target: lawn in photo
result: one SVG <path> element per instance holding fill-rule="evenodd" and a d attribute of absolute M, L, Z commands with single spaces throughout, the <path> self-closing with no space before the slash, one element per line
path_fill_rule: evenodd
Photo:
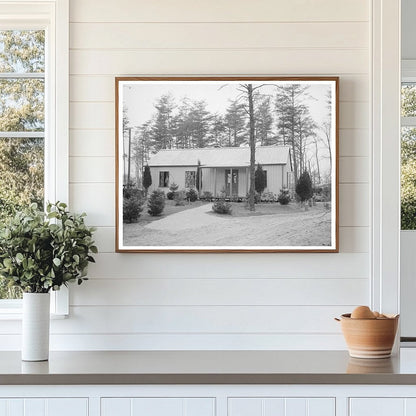
<path fill-rule="evenodd" d="M 117 124 L 117 250 L 137 252 L 156 251 L 320 251 L 337 252 L 337 196 L 338 78 L 282 78 L 272 77 L 242 78 L 189 78 L 116 78 Z"/>

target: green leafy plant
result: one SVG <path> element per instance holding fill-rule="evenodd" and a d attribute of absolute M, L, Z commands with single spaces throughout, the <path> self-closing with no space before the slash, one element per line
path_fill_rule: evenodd
<path fill-rule="evenodd" d="M 92 238 L 94 228 L 87 227 L 84 222 L 85 214 L 71 214 L 64 203 L 57 202 L 56 204 L 47 204 L 46 213 L 39 210 L 37 204 L 33 204 L 23 209 L 7 220 L 0 232 L 0 275 L 10 287 L 15 286 L 21 288 L 24 292 L 35 293 L 48 293 L 51 289 L 57 290 L 63 285 L 67 286 L 69 282 L 77 281 L 80 285 L 86 277 L 89 262 L 95 262 L 92 253 L 97 253 L 97 249 Z"/>

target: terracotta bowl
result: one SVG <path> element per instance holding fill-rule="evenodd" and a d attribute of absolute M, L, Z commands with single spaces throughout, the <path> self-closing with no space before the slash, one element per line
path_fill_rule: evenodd
<path fill-rule="evenodd" d="M 370 359 L 379 358 L 387 358 L 391 356 L 391 352 L 394 342 L 398 325 L 399 315 L 389 317 L 380 319 L 352 319 L 349 314 L 343 314 L 340 319 L 342 331 L 348 347 L 350 356 L 356 358 L 366 358 Z"/>

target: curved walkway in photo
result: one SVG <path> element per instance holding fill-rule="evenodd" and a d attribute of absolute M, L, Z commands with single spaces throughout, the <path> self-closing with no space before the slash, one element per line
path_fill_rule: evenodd
<path fill-rule="evenodd" d="M 228 220 L 215 215 L 208 215 L 208 213 L 212 212 L 212 204 L 206 204 L 199 207 L 185 210 L 168 216 L 159 220 L 147 224 L 144 228 L 156 230 L 161 230 L 169 232 L 179 232 L 186 229 L 199 228 L 205 226 L 215 225 Z"/>
<path fill-rule="evenodd" d="M 182 211 L 149 223 L 144 226 L 139 224 L 124 224 L 124 240 L 126 245 L 131 246 L 316 246 L 329 245 L 331 238 L 331 218 L 330 211 L 315 207 L 308 211 L 298 210 L 291 212 L 283 212 L 274 214 L 234 217 L 227 215 L 217 215 L 212 212 L 212 204 L 207 204 L 202 206 Z"/>

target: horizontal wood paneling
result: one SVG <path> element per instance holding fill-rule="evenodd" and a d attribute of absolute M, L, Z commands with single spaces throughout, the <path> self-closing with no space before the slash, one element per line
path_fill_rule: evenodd
<path fill-rule="evenodd" d="M 115 185 L 112 183 L 78 183 L 76 184 L 70 184 L 69 188 L 70 206 L 72 211 L 79 212 L 86 212 L 88 215 L 86 219 L 87 224 L 95 226 L 99 225 L 104 226 L 114 226 L 115 222 Z"/>
<path fill-rule="evenodd" d="M 98 248 L 100 253 L 115 253 L 115 226 L 110 226 L 108 227 L 97 227 L 94 235 L 94 239 Z"/>
<path fill-rule="evenodd" d="M 77 351 L 84 350 L 96 351 L 103 350 L 207 350 L 220 348 L 224 350 L 234 350 L 243 348 L 249 350 L 311 350 L 315 349 L 346 350 L 345 341 L 341 333 L 324 333 L 313 334 L 309 333 L 249 334 L 177 334 L 138 334 L 134 333 L 124 334 L 83 334 L 74 333 L 70 334 L 51 334 L 50 340 L 51 350 Z M 21 349 L 21 334 L 8 335 L 0 335 L 0 351 L 17 350 Z"/>
<path fill-rule="evenodd" d="M 368 156 L 370 147 L 370 133 L 367 127 L 362 129 L 341 129 L 339 133 L 339 152 L 340 156 Z"/>
<path fill-rule="evenodd" d="M 365 227 L 370 225 L 369 215 L 370 211 L 369 200 L 370 202 L 370 189 L 368 184 L 340 184 L 339 189 L 339 220 L 340 226 L 361 226 Z"/>
<path fill-rule="evenodd" d="M 369 253 L 369 247 L 370 231 L 369 227 L 347 227 L 343 226 L 345 227 L 340 227 L 339 233 L 340 239 L 340 252 L 345 253 Z"/>
<path fill-rule="evenodd" d="M 51 328 L 52 333 L 82 333 L 86 334 L 123 333 L 175 333 L 179 332 L 186 336 L 187 333 L 277 333 L 281 332 L 290 333 L 304 332 L 311 333 L 317 332 L 336 333 L 340 331 L 339 324 L 332 319 L 352 310 L 355 306 L 330 306 L 320 307 L 296 306 L 222 306 L 162 307 L 156 306 L 112 307 L 71 307 L 71 319 L 54 323 Z"/>
<path fill-rule="evenodd" d="M 294 48 L 298 47 L 319 48 L 367 48 L 369 39 L 367 35 L 368 27 L 367 22 L 350 22 L 342 23 L 328 22 L 324 23 L 178 23 L 156 23 L 152 24 L 134 23 L 74 23 L 69 26 L 72 33 L 70 47 L 76 49 L 195 49 L 262 48 Z"/>
<path fill-rule="evenodd" d="M 106 279 L 91 279 L 82 287 L 74 287 L 71 293 L 71 305 L 78 306 L 87 305 L 91 306 L 120 305 L 136 306 L 151 305 L 254 305 L 258 306 L 265 305 L 353 305 L 357 303 L 365 304 L 368 296 L 368 279 L 314 279 L 310 278 L 302 279 L 263 279 L 259 278 L 251 279 L 227 279 L 223 278 L 197 279 L 172 279 L 168 277 L 163 279 L 124 279 L 118 278 L 118 285 L 114 285 L 112 280 Z M 309 296 L 313 291 L 315 296 Z"/>
<path fill-rule="evenodd" d="M 98 227 L 96 238 L 100 251 L 90 269 L 91 280 L 71 292 L 70 319 L 52 322 L 51 348 L 62 349 L 265 349 L 346 348 L 339 326 L 332 318 L 369 302 L 370 228 L 370 95 L 370 1 L 354 0 L 268 0 L 216 1 L 208 2 L 185 0 L 156 2 L 140 0 L 71 0 L 70 5 L 70 128 L 70 209 L 88 212 L 87 223 Z M 145 75 L 322 75 L 340 76 L 340 250 L 340 254 L 114 254 L 115 217 L 114 156 L 115 141 L 114 120 L 114 76 Z M 19 346 L 20 322 L 0 326 L 0 350 L 5 333 L 10 345 Z"/>
<path fill-rule="evenodd" d="M 95 183 L 99 182 L 104 183 L 106 182 L 115 183 L 115 162 L 114 157 L 102 157 L 70 157 L 70 183 L 75 182 L 80 183 L 84 182 Z"/>
<path fill-rule="evenodd" d="M 74 75 L 70 77 L 70 101 L 86 101 L 101 102 L 105 101 L 114 102 L 115 92 L 115 76 L 111 75 Z M 362 101 L 367 102 L 369 98 L 369 88 L 368 77 L 365 75 L 344 74 L 340 79 L 340 101 Z M 270 74 L 278 76 L 280 74 Z"/>
<path fill-rule="evenodd" d="M 369 162 L 368 157 L 339 157 L 339 167 L 340 183 L 368 183 L 369 179 Z"/>
<path fill-rule="evenodd" d="M 114 125 L 113 128 L 105 130 L 100 129 L 90 130 L 70 130 L 70 150 L 69 148 L 70 156 L 74 157 L 79 156 L 104 157 L 115 157 L 115 138 Z"/>
<path fill-rule="evenodd" d="M 51 334 L 146 334 L 192 334 L 243 334 L 261 334 L 284 333 L 290 334 L 303 333 L 311 334 L 316 333 L 335 334 L 340 333 L 340 325 L 333 318 L 352 311 L 356 305 L 313 306 L 202 306 L 70 306 L 70 319 L 51 320 Z M 21 321 L 1 321 L 0 334 L 21 334 Z"/>
<path fill-rule="evenodd" d="M 308 75 L 317 74 L 321 75 L 366 74 L 368 69 L 368 51 L 364 49 L 299 49 L 269 49 L 187 50 L 74 50 L 70 51 L 70 74 L 129 75 L 232 75 Z"/>
<path fill-rule="evenodd" d="M 119 278 L 148 278 L 152 277 L 159 278 L 169 277 L 170 279 L 185 278 L 257 278 L 274 278 L 278 277 L 291 278 L 368 278 L 369 268 L 368 254 L 362 253 L 343 253 L 330 255 L 322 253 L 300 255 L 295 253 L 230 254 L 202 254 L 180 255 L 174 253 L 138 254 L 112 253 L 114 254 L 96 254 L 97 263 L 90 266 L 90 276 L 95 277 L 112 279 Z"/>
<path fill-rule="evenodd" d="M 180 0 L 173 2 L 166 0 L 155 2 L 140 0 L 133 2 L 129 0 L 119 0 L 116 4 L 111 0 L 70 0 L 70 22 L 177 22 L 250 22 L 257 21 L 261 22 L 280 21 L 294 22 L 309 21 L 369 21 L 369 4 L 360 0 L 296 0 L 275 2 L 275 0 L 261 0 L 254 3 L 250 0 L 241 0 L 237 2 L 216 0 L 208 2 L 201 0 Z"/>

